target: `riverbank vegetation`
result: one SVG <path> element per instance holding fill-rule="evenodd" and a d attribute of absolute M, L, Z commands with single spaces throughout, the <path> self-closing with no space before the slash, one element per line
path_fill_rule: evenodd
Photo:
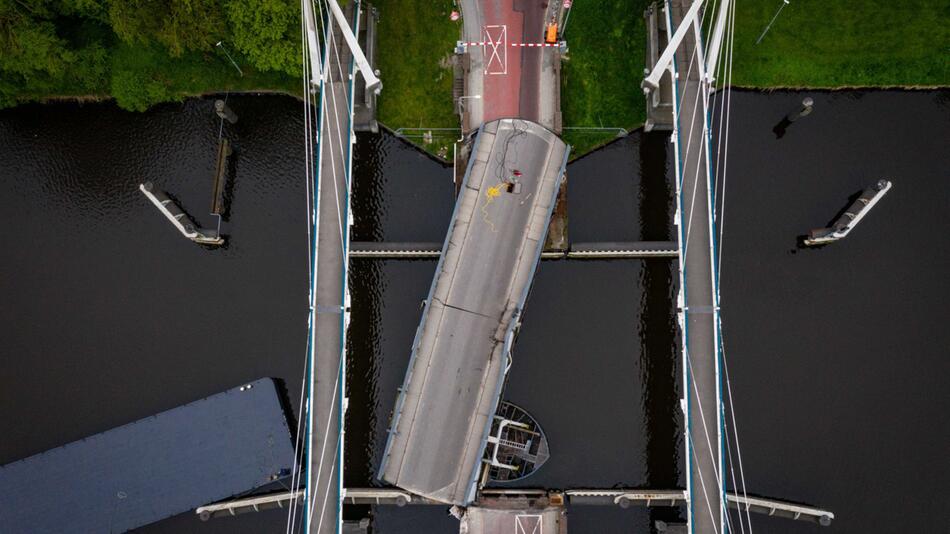
<path fill-rule="evenodd" d="M 572 155 L 576 157 L 616 137 L 619 130 L 630 130 L 642 124 L 645 119 L 645 101 L 639 85 L 642 78 L 645 50 L 645 25 L 642 14 L 649 2 L 645 0 L 599 0 L 595 6 L 581 0 L 575 3 L 564 30 L 564 37 L 569 47 L 569 53 L 562 65 L 562 84 L 561 105 L 565 140 L 572 145 Z"/>
<path fill-rule="evenodd" d="M 459 127 L 459 118 L 453 107 L 453 73 L 454 49 L 461 32 L 461 21 L 450 21 L 450 15 L 454 8 L 452 0 L 373 0 L 373 5 L 379 10 L 377 64 L 384 87 L 378 102 L 378 120 L 393 130 L 403 129 L 406 136 L 431 152 L 448 154 L 451 144 L 458 136 L 458 131 L 445 130 Z M 422 144 L 424 130 L 434 129 L 431 143 Z"/>
<path fill-rule="evenodd" d="M 733 82 L 737 86 L 761 88 L 786 87 L 821 88 L 900 86 L 947 86 L 950 82 L 950 23 L 950 2 L 928 0 L 840 0 L 833 2 L 818 0 L 792 0 L 782 10 L 772 27 L 757 46 L 756 42 L 781 4 L 781 0 L 771 0 L 760 2 L 742 2 L 737 6 Z"/>
<path fill-rule="evenodd" d="M 184 96 L 213 91 L 264 89 L 298 91 L 300 71 L 299 3 L 292 0 L 0 0 L 0 107 L 53 97 L 115 97 L 121 107 L 139 112 L 158 102 L 181 100 Z M 243 75 L 229 62 L 228 52 L 243 71 Z"/>
<path fill-rule="evenodd" d="M 297 0 L 0 0 L 0 107 L 53 97 L 114 97 L 122 108 L 141 111 L 156 103 L 202 93 L 247 90 L 275 90 L 299 94 L 301 84 L 299 6 Z M 737 5 L 733 81 L 736 86 L 816 88 L 950 85 L 950 62 L 945 59 L 950 43 L 949 4 L 924 0 L 838 0 L 791 0 L 760 44 L 755 42 L 781 4 L 781 0 L 768 0 Z M 644 65 L 645 27 L 642 15 L 649 0 L 576 0 L 564 33 L 570 49 L 562 70 L 562 108 L 566 139 L 573 145 L 575 157 L 641 124 L 645 118 L 644 99 L 639 87 Z M 452 103 L 452 52 L 462 24 L 448 20 L 454 0 L 375 0 L 379 13 L 378 67 L 385 87 L 379 101 L 379 121 L 391 128 L 458 128 L 458 118 Z M 438 152 L 455 132 L 435 129 L 429 151 Z M 422 130 L 404 132 L 422 145 Z"/>
<path fill-rule="evenodd" d="M 946 60 L 950 45 L 950 3 L 925 0 L 840 0 L 833 2 L 818 0 L 790 0 L 759 45 L 756 41 L 782 4 L 782 0 L 736 3 L 733 76 L 733 86 L 765 89 L 776 88 L 907 87 L 950 86 L 950 61 Z M 601 127 L 620 127 L 628 129 L 640 126 L 645 118 L 645 101 L 639 86 L 643 76 L 646 37 L 643 12 L 651 0 L 600 0 L 596 4 L 576 0 L 564 35 L 571 50 L 562 70 L 562 107 L 565 138 L 573 144 L 575 156 L 616 137 L 613 131 L 586 130 Z"/>

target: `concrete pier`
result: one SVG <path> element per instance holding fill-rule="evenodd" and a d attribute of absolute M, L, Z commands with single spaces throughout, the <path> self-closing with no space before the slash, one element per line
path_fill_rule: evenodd
<path fill-rule="evenodd" d="M 379 132 L 379 127 L 376 119 L 377 105 L 377 91 L 367 91 L 362 75 L 356 70 L 356 81 L 354 88 L 354 108 L 353 129 L 357 132 Z M 378 12 L 371 4 L 363 3 L 361 5 L 358 37 L 367 60 L 372 68 L 376 68 L 376 44 Z M 377 75 L 381 74 L 376 70 Z"/>
<path fill-rule="evenodd" d="M 673 101 L 673 89 L 672 74 L 669 69 L 660 79 L 658 88 L 645 94 L 647 117 L 644 126 L 644 131 L 669 131 L 674 128 Z M 646 55 L 646 65 L 650 67 L 656 64 L 660 55 L 669 42 L 668 21 L 665 5 L 659 5 L 654 1 L 644 13 L 647 32 Z M 649 70 L 645 70 L 648 75 Z"/>
<path fill-rule="evenodd" d="M 804 244 L 810 246 L 825 245 L 842 239 L 848 235 L 857 225 L 884 196 L 892 188 L 892 183 L 887 180 L 880 180 L 873 185 L 865 189 L 859 196 L 833 223 L 830 227 L 812 230 L 804 240 Z"/>

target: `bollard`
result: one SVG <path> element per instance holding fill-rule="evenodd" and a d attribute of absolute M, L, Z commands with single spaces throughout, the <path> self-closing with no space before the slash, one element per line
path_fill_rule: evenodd
<path fill-rule="evenodd" d="M 790 113 L 786 116 L 786 120 L 791 123 L 799 119 L 808 115 L 812 112 L 813 108 L 813 98 L 807 97 L 803 99 L 801 108 Z"/>
<path fill-rule="evenodd" d="M 223 100 L 216 100 L 214 105 L 215 109 L 215 113 L 222 119 L 228 120 L 231 124 L 235 124 L 238 120 L 238 116 L 235 114 L 231 108 L 229 108 Z"/>

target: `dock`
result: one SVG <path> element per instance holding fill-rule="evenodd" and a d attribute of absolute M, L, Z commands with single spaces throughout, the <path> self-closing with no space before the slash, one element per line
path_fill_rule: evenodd
<path fill-rule="evenodd" d="M 0 467 L 0 532 L 46 534 L 109 532 L 125 532 L 188 511 L 198 506 L 239 495 L 290 476 L 294 455 L 292 439 L 276 385 L 272 379 L 261 379 L 215 395 L 68 444 Z"/>
<path fill-rule="evenodd" d="M 216 246 L 225 243 L 217 229 L 199 228 L 181 208 L 164 192 L 155 188 L 151 181 L 139 185 L 139 189 L 146 197 L 173 225 L 182 235 L 196 243 Z"/>
<path fill-rule="evenodd" d="M 484 124 L 479 130 L 417 333 L 413 345 L 406 377 L 397 398 L 388 439 L 378 475 L 380 479 L 428 499 L 463 506 L 475 501 L 481 460 L 511 360 L 510 352 L 540 255 L 570 149 L 551 131 L 531 121 L 503 119 Z"/>

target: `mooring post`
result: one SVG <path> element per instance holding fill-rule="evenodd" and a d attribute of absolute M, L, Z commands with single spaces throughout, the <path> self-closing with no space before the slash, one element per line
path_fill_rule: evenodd
<path fill-rule="evenodd" d="M 228 120 L 231 124 L 235 124 L 238 120 L 238 117 L 233 111 L 223 100 L 215 100 L 215 113 L 222 119 Z"/>
<path fill-rule="evenodd" d="M 814 103 L 812 97 L 807 97 L 803 99 L 801 108 L 791 112 L 786 116 L 786 120 L 790 122 L 794 122 L 800 118 L 804 117 L 808 115 L 812 112 Z"/>

